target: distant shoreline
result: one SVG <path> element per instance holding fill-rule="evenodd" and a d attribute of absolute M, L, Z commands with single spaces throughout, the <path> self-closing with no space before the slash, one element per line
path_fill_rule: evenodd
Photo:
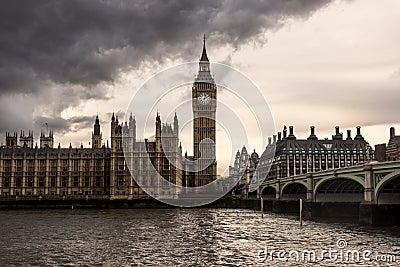
<path fill-rule="evenodd" d="M 316 221 L 326 219 L 330 221 L 337 222 L 346 221 L 363 225 L 380 226 L 400 226 L 400 205 L 370 205 L 363 203 L 342 203 L 338 202 L 322 203 L 304 202 L 303 207 L 303 218 L 306 220 L 312 220 Z M 0 211 L 5 210 L 55 209 L 178 209 L 187 207 L 172 206 L 152 198 L 128 199 L 113 199 L 107 196 L 95 198 L 64 198 L 60 197 L 44 198 L 0 198 Z M 256 210 L 260 212 L 261 204 L 259 199 L 237 199 L 228 197 L 224 197 L 206 205 L 192 208 L 212 208 L 245 209 Z M 290 214 L 299 217 L 298 201 L 293 200 L 289 201 L 263 200 L 264 213 Z"/>
<path fill-rule="evenodd" d="M 99 209 L 121 209 L 125 208 L 130 209 L 165 208 L 182 208 L 178 206 L 173 206 L 152 198 L 122 199 L 113 199 L 107 196 L 101 197 L 87 197 L 89 198 L 81 197 L 74 198 L 70 197 L 53 197 L 21 197 L 17 198 L 5 197 L 0 198 L 0 210 L 11 209 L 72 209 L 76 208 Z M 257 209 L 260 201 L 255 199 L 251 200 L 246 200 L 227 198 L 222 198 L 212 203 L 199 207 L 213 207 L 234 208 Z"/>

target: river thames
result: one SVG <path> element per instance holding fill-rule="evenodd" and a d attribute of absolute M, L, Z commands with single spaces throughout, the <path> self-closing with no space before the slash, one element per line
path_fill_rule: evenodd
<path fill-rule="evenodd" d="M 125 209 L 121 210 L 15 210 L 0 212 L 0 266 L 57 266 L 61 265 L 78 266 L 255 266 L 316 266 L 361 266 L 400 266 L 400 228 L 361 227 L 356 224 L 306 221 L 301 228 L 296 217 L 266 213 L 262 219 L 259 212 L 248 210 L 220 209 Z"/>

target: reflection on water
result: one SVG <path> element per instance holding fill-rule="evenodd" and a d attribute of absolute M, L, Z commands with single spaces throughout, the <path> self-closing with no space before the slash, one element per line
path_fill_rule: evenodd
<path fill-rule="evenodd" d="M 347 249 L 358 250 L 371 250 L 374 255 L 395 255 L 397 262 L 385 263 L 372 260 L 359 262 L 360 266 L 400 266 L 400 228 L 383 228 L 361 227 L 351 224 L 338 224 L 306 221 L 301 229 L 296 218 L 272 214 L 266 214 L 262 219 L 259 212 L 247 210 L 217 209 L 180 209 L 138 210 L 58 210 L 0 211 L 0 266 L 21 265 L 60 265 L 153 266 L 292 266 L 315 266 L 315 262 L 310 263 L 291 261 L 283 262 L 275 258 L 273 262 L 268 259 L 262 261 L 258 258 L 259 250 L 294 250 L 301 251 L 305 249 L 319 251 L 330 248 L 337 249 L 337 239 L 344 239 L 347 243 Z M 326 257 L 317 264 L 321 266 L 358 266 L 355 262 L 332 262 Z"/>

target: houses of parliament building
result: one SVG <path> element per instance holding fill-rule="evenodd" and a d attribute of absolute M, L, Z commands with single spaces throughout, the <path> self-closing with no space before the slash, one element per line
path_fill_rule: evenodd
<path fill-rule="evenodd" d="M 210 183 L 217 179 L 216 152 L 216 125 L 215 121 L 217 89 L 210 71 L 210 63 L 207 56 L 204 37 L 203 44 L 203 49 L 199 63 L 199 70 L 192 87 L 194 156 L 182 155 L 182 148 L 179 141 L 179 126 L 177 114 L 171 124 L 161 122 L 158 112 L 155 119 L 155 137 L 151 140 L 147 139 L 141 140 L 136 139 L 136 119 L 131 115 L 128 121 L 121 124 L 113 112 L 111 120 L 111 145 L 103 143 L 98 115 L 96 117 L 92 134 L 91 148 L 78 147 L 74 149 L 71 145 L 67 148 L 54 147 L 54 135 L 52 131 L 40 133 L 39 147 L 35 142 L 33 132 L 29 131 L 27 136 L 22 130 L 18 138 L 18 133 L 6 133 L 6 144 L 0 147 L 0 196 L 7 197 L 30 196 L 46 197 L 103 196 L 128 199 L 146 197 L 155 195 L 170 198 L 176 198 L 181 192 L 178 187 L 199 187 Z M 184 165 L 196 165 L 200 171 L 196 172 Z M 200 143 L 205 139 L 214 141 L 207 143 L 200 148 Z"/>

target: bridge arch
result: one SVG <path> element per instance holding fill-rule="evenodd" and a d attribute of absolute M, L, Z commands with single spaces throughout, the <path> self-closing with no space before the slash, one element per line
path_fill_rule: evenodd
<path fill-rule="evenodd" d="M 376 203 L 379 204 L 400 204 L 400 171 L 396 171 L 391 173 L 390 173 L 383 177 L 382 180 L 377 183 L 375 189 L 375 195 Z"/>
<path fill-rule="evenodd" d="M 281 191 L 281 199 L 284 200 L 297 200 L 301 198 L 305 200 L 307 196 L 307 184 L 301 181 L 297 181 L 295 182 L 286 183 L 282 188 Z"/>
<path fill-rule="evenodd" d="M 314 196 L 315 202 L 360 202 L 364 200 L 364 180 L 359 177 L 350 175 L 348 176 L 333 176 L 325 178 L 318 182 L 315 187 L 314 192 Z"/>
<path fill-rule="evenodd" d="M 260 195 L 263 199 L 275 199 L 276 197 L 276 187 L 271 185 L 265 187 L 261 190 Z"/>
<path fill-rule="evenodd" d="M 346 174 L 346 175 L 331 176 L 327 177 L 326 177 L 322 179 L 316 183 L 315 182 L 314 188 L 314 192 L 316 192 L 317 191 L 319 186 L 329 180 L 338 179 L 349 179 L 359 183 L 360 184 L 364 187 L 364 184 L 365 182 L 363 178 L 353 175 Z"/>

